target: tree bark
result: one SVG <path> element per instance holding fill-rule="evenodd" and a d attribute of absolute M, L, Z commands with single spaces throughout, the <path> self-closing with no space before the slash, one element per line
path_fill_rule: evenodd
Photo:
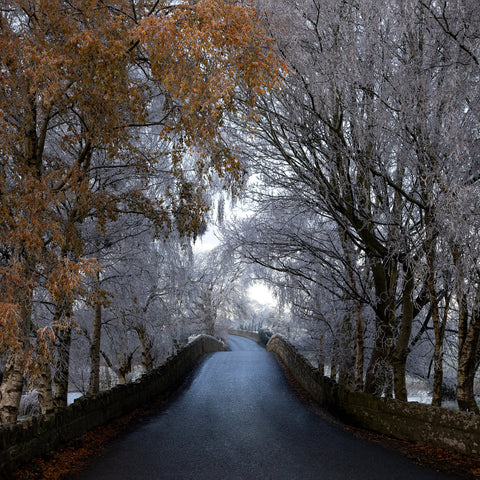
<path fill-rule="evenodd" d="M 330 378 L 336 382 L 337 381 L 338 365 L 338 339 L 336 338 L 335 337 L 332 347 L 331 361 Z"/>
<path fill-rule="evenodd" d="M 393 355 L 392 365 L 393 367 L 393 381 L 395 398 L 404 401 L 408 400 L 406 384 L 406 364 L 408 353 L 408 349 L 411 332 L 414 313 L 414 302 L 413 298 L 414 282 L 414 274 L 410 265 L 408 263 L 405 267 L 405 279 L 404 281 L 402 317 L 400 330 Z"/>
<path fill-rule="evenodd" d="M 475 306 L 472 310 L 470 324 L 469 326 L 468 321 L 469 311 L 465 291 L 464 293 L 463 282 L 464 275 L 461 260 L 461 255 L 457 246 L 455 244 L 452 248 L 452 256 L 457 272 L 457 302 L 459 306 L 458 329 L 458 361 L 457 384 L 457 400 L 458 406 L 461 411 L 470 411 L 479 414 L 480 412 L 474 396 L 474 380 L 476 369 L 476 358 L 479 344 L 480 330 L 479 305 L 480 289 L 477 293 L 475 301 Z"/>
<path fill-rule="evenodd" d="M 356 339 L 355 366 L 355 391 L 362 391 L 364 382 L 363 380 L 364 368 L 364 326 L 362 314 L 362 306 L 358 301 L 355 309 L 356 325 L 355 333 Z"/>
<path fill-rule="evenodd" d="M 145 372 L 147 372 L 153 369 L 152 343 L 145 330 L 144 326 L 137 326 L 135 330 L 136 330 L 141 345 L 142 351 L 142 365 Z"/>
<path fill-rule="evenodd" d="M 480 415 L 480 411 L 476 402 L 474 394 L 474 380 L 477 367 L 476 363 L 480 334 L 480 313 L 477 307 L 472 313 L 472 316 L 465 340 L 459 354 L 457 381 L 457 401 L 460 410 L 473 412 Z"/>
<path fill-rule="evenodd" d="M 443 393 L 443 350 L 445 323 L 441 320 L 440 315 L 435 282 L 436 238 L 436 232 L 433 226 L 433 206 L 425 210 L 426 243 L 425 244 L 427 264 L 427 284 L 429 295 L 430 306 L 435 338 L 433 361 L 434 369 L 434 376 L 432 402 L 432 406 L 441 406 Z M 433 190 L 430 188 L 425 188 L 427 195 Z"/>
<path fill-rule="evenodd" d="M 441 321 L 437 306 L 432 312 L 432 319 L 434 323 L 434 331 L 435 341 L 433 361 L 434 369 L 434 378 L 433 387 L 432 406 L 441 406 L 443 397 L 443 353 L 444 331 L 444 326 L 442 321 Z"/>
<path fill-rule="evenodd" d="M 57 331 L 57 358 L 55 372 L 53 380 L 53 384 L 54 404 L 56 408 L 67 406 L 68 402 L 69 372 L 70 351 L 71 341 L 71 327 L 67 327 Z"/>
<path fill-rule="evenodd" d="M 119 367 L 115 369 L 109 357 L 102 351 L 101 353 L 107 365 L 110 369 L 116 373 L 118 381 L 118 384 L 126 384 L 126 377 L 131 370 L 132 366 L 132 361 L 134 352 L 127 354 L 123 354 L 123 356 L 119 362 Z"/>
<path fill-rule="evenodd" d="M 20 402 L 23 389 L 26 361 L 26 357 L 29 341 L 29 335 L 31 331 L 32 291 L 28 288 L 26 288 L 16 294 L 19 307 L 20 323 L 18 344 L 15 348 L 11 348 L 8 353 L 1 386 L 0 387 L 0 422 L 4 423 L 15 422 L 17 419 Z"/>
<path fill-rule="evenodd" d="M 355 296 L 359 296 L 354 274 L 354 267 L 357 262 L 357 257 L 353 243 L 350 238 L 346 233 L 344 229 L 339 228 L 339 233 L 342 243 L 344 253 L 347 263 L 347 275 L 349 284 L 354 296 L 355 324 L 355 354 L 354 377 L 354 389 L 357 391 L 363 391 L 364 359 L 364 327 L 362 315 L 362 304 Z"/>
<path fill-rule="evenodd" d="M 41 360 L 40 367 L 40 375 L 38 381 L 38 398 L 41 408 L 41 414 L 48 414 L 53 412 L 55 407 L 53 398 L 52 381 L 50 363 L 46 359 Z"/>
<path fill-rule="evenodd" d="M 132 358 L 133 354 L 129 354 L 131 355 L 124 355 L 124 357 L 117 371 L 117 373 L 119 384 L 126 384 L 126 379 L 127 375 L 131 372 L 132 364 Z"/>
<path fill-rule="evenodd" d="M 374 282 L 377 305 L 375 306 L 376 314 L 376 328 L 374 345 L 366 373 L 364 391 L 370 394 L 380 396 L 384 393 L 389 381 L 390 369 L 389 364 L 391 360 L 391 351 L 393 339 L 392 318 L 394 310 L 392 306 L 392 292 L 396 283 L 396 262 L 383 262 L 375 257 L 371 257 L 370 259 Z"/>
<path fill-rule="evenodd" d="M 17 418 L 20 401 L 23 389 L 24 372 L 25 364 L 25 352 L 21 349 L 9 351 L 3 376 L 3 380 L 0 389 L 0 423 L 16 422 Z"/>
<path fill-rule="evenodd" d="M 317 357 L 318 363 L 318 369 L 321 375 L 325 375 L 325 362 L 324 341 L 324 333 L 320 333 L 319 335 L 318 344 L 318 353 Z"/>
<path fill-rule="evenodd" d="M 376 333 L 375 343 L 366 372 L 364 392 L 372 395 L 381 396 L 385 389 L 387 381 L 387 366 L 384 345 L 384 340 L 379 329 Z"/>
<path fill-rule="evenodd" d="M 102 317 L 102 304 L 97 300 L 95 304 L 94 311 L 92 334 L 92 340 L 90 350 L 90 366 L 91 364 L 89 383 L 88 394 L 95 394 L 99 392 L 100 380 L 100 347 L 101 339 Z"/>
<path fill-rule="evenodd" d="M 354 371 L 355 359 L 353 331 L 349 316 L 345 315 L 343 319 L 340 333 L 341 339 L 340 337 L 339 363 L 339 376 L 338 383 L 349 389 L 354 389 Z"/>

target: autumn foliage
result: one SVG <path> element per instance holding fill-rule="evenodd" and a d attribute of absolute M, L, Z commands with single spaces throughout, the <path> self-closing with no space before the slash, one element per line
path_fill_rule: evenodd
<path fill-rule="evenodd" d="M 195 234 L 208 208 L 201 195 L 215 176 L 233 184 L 241 180 L 239 160 L 222 144 L 221 127 L 229 115 L 234 115 L 237 96 L 252 104 L 254 99 L 277 81 L 278 63 L 253 8 L 241 3 L 222 0 L 175 2 L 140 0 L 3 0 L 0 9 L 0 352 L 10 352 L 0 397 L 0 419 L 6 422 L 15 418 L 18 398 L 7 398 L 6 387 L 11 381 L 19 385 L 29 356 L 48 351 L 57 330 L 73 325 L 73 301 L 86 293 L 81 289 L 84 278 L 97 272 L 95 260 L 84 258 L 84 241 L 79 228 L 87 219 L 96 221 L 100 232 L 107 223 L 125 213 L 147 216 L 161 233 L 177 227 L 185 234 Z M 31 318 L 38 296 L 52 305 L 52 321 L 41 330 Z M 169 178 L 168 187 L 152 196 L 150 178 L 164 174 Z M 159 161 L 164 169 L 158 173 Z M 165 157 L 169 168 L 165 173 Z"/>

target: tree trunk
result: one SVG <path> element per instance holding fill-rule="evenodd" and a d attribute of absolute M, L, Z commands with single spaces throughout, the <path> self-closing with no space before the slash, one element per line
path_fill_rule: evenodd
<path fill-rule="evenodd" d="M 390 367 L 386 367 L 386 375 L 384 392 L 383 393 L 385 398 L 393 398 L 393 388 L 394 390 L 393 374 L 392 370 Z"/>
<path fill-rule="evenodd" d="M 335 338 L 333 343 L 332 350 L 331 359 L 331 363 L 330 378 L 336 382 L 337 381 L 338 365 L 338 340 L 339 339 Z"/>
<path fill-rule="evenodd" d="M 2 383 L 0 387 L 0 423 L 16 422 L 17 418 L 23 387 L 25 360 L 25 353 L 22 348 L 17 350 L 10 351 L 7 357 Z"/>
<path fill-rule="evenodd" d="M 100 347 L 101 339 L 102 317 L 102 304 L 97 300 L 95 304 L 92 333 L 92 340 L 90 350 L 90 361 L 91 366 L 89 382 L 88 394 L 95 394 L 99 392 L 100 380 Z"/>
<path fill-rule="evenodd" d="M 318 342 L 318 353 L 317 357 L 318 361 L 318 368 L 319 372 L 322 376 L 325 375 L 325 362 L 324 341 L 324 334 L 320 332 Z"/>
<path fill-rule="evenodd" d="M 366 372 L 364 392 L 373 395 L 380 396 L 384 393 L 388 383 L 389 370 L 388 357 L 387 340 L 388 332 L 384 334 L 384 329 L 381 324 L 377 329 L 374 346 Z"/>
<path fill-rule="evenodd" d="M 406 364 L 408 353 L 408 349 L 413 320 L 414 308 L 413 292 L 414 288 L 414 274 L 410 265 L 405 265 L 405 275 L 403 295 L 403 304 L 401 326 L 394 352 L 392 361 L 393 373 L 393 381 L 395 398 L 406 402 L 408 400 L 406 384 Z"/>
<path fill-rule="evenodd" d="M 119 366 L 117 373 L 119 384 L 126 384 L 126 379 L 127 375 L 131 372 L 132 368 L 132 366 L 133 352 L 130 354 L 124 354 L 122 361 Z"/>
<path fill-rule="evenodd" d="M 52 388 L 52 381 L 50 363 L 46 359 L 41 360 L 40 367 L 40 374 L 38 382 L 38 398 L 41 408 L 42 414 L 48 414 L 54 411 L 54 404 Z"/>
<path fill-rule="evenodd" d="M 443 346 L 440 346 L 440 342 L 444 340 L 439 338 L 437 332 L 435 332 L 435 344 L 433 361 L 434 367 L 434 380 L 433 385 L 432 406 L 442 406 L 443 390 Z"/>
<path fill-rule="evenodd" d="M 477 352 L 479 344 L 480 332 L 480 313 L 477 308 L 473 310 L 471 320 L 465 340 L 459 354 L 459 358 L 457 380 L 457 400 L 460 411 L 469 411 L 480 415 L 480 411 L 476 402 L 474 394 L 474 382 L 476 369 L 477 367 L 476 362 Z"/>
<path fill-rule="evenodd" d="M 358 301 L 355 310 L 356 323 L 355 334 L 356 339 L 355 362 L 355 391 L 363 391 L 364 358 L 364 327 L 362 315 L 362 306 Z"/>
<path fill-rule="evenodd" d="M 381 376 L 383 359 L 382 351 L 383 345 L 377 345 L 383 341 L 378 338 L 378 331 L 375 340 L 375 344 L 370 357 L 367 368 L 366 373 L 364 387 L 364 392 L 368 394 L 380 396 L 383 391 L 383 381 L 379 381 L 383 375 Z"/>
<path fill-rule="evenodd" d="M 435 280 L 436 239 L 436 234 L 432 227 L 433 219 L 432 207 L 426 210 L 425 215 L 425 221 L 427 238 L 425 243 L 427 260 L 428 276 L 427 283 L 431 308 L 431 313 L 434 330 L 435 341 L 433 358 L 434 372 L 433 392 L 432 401 L 432 406 L 441 406 L 443 393 L 443 352 L 444 334 L 445 326 L 440 317 Z"/>
<path fill-rule="evenodd" d="M 3 379 L 0 389 L 0 419 L 1 423 L 13 422 L 17 420 L 19 406 L 23 389 L 26 360 L 26 356 L 29 346 L 29 338 L 31 330 L 31 318 L 33 294 L 31 283 L 35 266 L 35 258 L 29 256 L 23 242 L 19 242 L 12 253 L 11 263 L 17 263 L 19 267 L 17 273 L 20 283 L 14 283 L 13 301 L 18 306 L 19 324 L 18 338 L 12 338 L 13 344 L 17 339 L 18 345 L 9 349 Z M 29 171 L 24 173 L 29 181 L 32 177 L 39 181 L 41 175 L 42 160 L 38 147 L 37 126 L 36 121 L 37 115 L 35 99 L 32 95 L 28 100 L 28 105 L 24 110 L 24 122 L 23 163 Z M 24 207 L 23 211 L 27 219 L 31 212 L 29 207 Z M 23 145 L 17 145 L 21 149 Z"/>
<path fill-rule="evenodd" d="M 458 406 L 461 411 L 470 411 L 479 414 L 480 412 L 474 396 L 474 379 L 476 368 L 476 359 L 480 333 L 480 321 L 478 307 L 480 291 L 477 291 L 475 307 L 472 309 L 470 325 L 468 325 L 468 305 L 462 282 L 464 277 L 460 251 L 456 245 L 452 245 L 452 256 L 457 272 L 457 302 L 459 306 L 458 327 L 458 361 L 457 384 L 457 400 Z"/>
<path fill-rule="evenodd" d="M 19 345 L 15 349 L 11 349 L 8 353 L 1 386 L 0 387 L 0 422 L 4 423 L 15 422 L 17 419 L 20 402 L 23 389 L 26 360 L 27 346 L 29 342 L 29 336 L 31 329 L 32 293 L 30 289 L 26 288 L 18 293 L 17 299 L 18 301 L 20 318 Z"/>
<path fill-rule="evenodd" d="M 357 299 L 353 298 L 355 314 L 355 353 L 354 376 L 354 389 L 357 391 L 363 391 L 364 357 L 364 328 L 362 314 L 362 303 Z M 339 233 L 342 243 L 344 254 L 347 261 L 347 269 L 348 282 L 354 294 L 359 297 L 359 295 L 354 273 L 354 267 L 356 264 L 358 255 L 356 255 L 353 243 L 344 229 L 339 229 Z"/>
<path fill-rule="evenodd" d="M 340 333 L 341 339 L 340 337 L 339 362 L 339 376 L 338 383 L 349 389 L 354 389 L 354 376 L 355 354 L 353 348 L 354 342 L 353 335 L 353 331 L 349 316 L 345 315 L 343 319 Z"/>
<path fill-rule="evenodd" d="M 448 315 L 450 298 L 450 294 L 446 294 L 445 298 L 444 315 L 437 333 L 435 330 L 435 340 L 434 363 L 434 379 L 432 405 L 441 407 L 444 393 L 443 382 L 443 346 Z"/>
<path fill-rule="evenodd" d="M 142 350 L 142 365 L 145 372 L 147 372 L 153 369 L 152 343 L 145 330 L 144 326 L 137 326 L 136 329 L 137 335 L 138 335 Z"/>
<path fill-rule="evenodd" d="M 109 357 L 102 351 L 101 353 L 107 365 L 110 369 L 116 373 L 118 381 L 118 384 L 126 384 L 126 377 L 131 370 L 132 366 L 132 361 L 134 352 L 128 354 L 123 354 L 122 358 L 119 362 L 119 367 L 115 369 Z"/>
<path fill-rule="evenodd" d="M 385 264 L 377 258 L 373 257 L 370 259 L 375 288 L 375 294 L 377 299 L 376 312 L 376 328 L 374 345 L 366 373 L 364 391 L 369 394 L 380 396 L 384 393 L 386 387 L 389 380 L 390 372 L 389 362 L 391 361 L 390 355 L 392 354 L 393 331 L 392 326 L 394 308 L 392 306 L 392 293 L 396 284 L 396 262 L 392 262 L 390 267 L 388 262 Z"/>
<path fill-rule="evenodd" d="M 433 387 L 432 406 L 441 406 L 443 397 L 443 347 L 444 339 L 445 323 L 441 321 L 437 305 L 432 312 L 432 317 L 434 325 L 434 331 L 435 341 L 433 361 L 434 369 L 434 378 Z"/>
<path fill-rule="evenodd" d="M 68 402 L 69 372 L 70 351 L 71 341 L 71 327 L 66 327 L 57 331 L 57 358 L 53 383 L 54 404 L 56 408 L 67 406 Z"/>

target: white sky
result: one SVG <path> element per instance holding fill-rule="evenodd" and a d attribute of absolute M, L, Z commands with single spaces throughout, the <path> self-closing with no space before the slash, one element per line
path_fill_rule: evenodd
<path fill-rule="evenodd" d="M 215 234 L 213 229 L 209 226 L 206 233 L 202 237 L 198 237 L 193 247 L 194 253 L 200 253 L 207 252 L 219 245 L 219 241 Z"/>
<path fill-rule="evenodd" d="M 272 307 L 276 306 L 277 303 L 269 288 L 262 282 L 258 281 L 249 287 L 247 292 L 250 298 L 263 305 L 268 305 Z M 219 241 L 215 234 L 215 229 L 209 226 L 206 233 L 201 237 L 196 240 L 193 249 L 194 253 L 202 253 L 207 252 L 219 245 Z"/>
<path fill-rule="evenodd" d="M 264 283 L 260 282 L 255 282 L 255 284 L 250 287 L 247 292 L 250 298 L 264 305 L 268 305 L 272 307 L 275 307 L 277 303 L 271 291 Z"/>

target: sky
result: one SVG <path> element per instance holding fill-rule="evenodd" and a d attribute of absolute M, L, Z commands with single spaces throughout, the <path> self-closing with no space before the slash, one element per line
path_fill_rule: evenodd
<path fill-rule="evenodd" d="M 263 282 L 257 281 L 248 289 L 248 294 L 251 299 L 254 300 L 263 305 L 267 305 L 274 307 L 277 303 L 270 289 Z M 215 234 L 215 230 L 214 227 L 209 226 L 206 233 L 201 237 L 197 239 L 193 247 L 194 253 L 202 253 L 207 252 L 219 245 L 219 241 Z"/>
<path fill-rule="evenodd" d="M 256 300 L 259 304 L 275 307 L 277 303 L 270 289 L 262 282 L 254 282 L 256 283 L 249 288 L 247 293 L 252 300 Z"/>
<path fill-rule="evenodd" d="M 205 234 L 202 236 L 196 239 L 193 249 L 194 253 L 202 253 L 207 252 L 219 245 L 219 240 L 215 235 L 214 230 L 210 225 Z"/>

